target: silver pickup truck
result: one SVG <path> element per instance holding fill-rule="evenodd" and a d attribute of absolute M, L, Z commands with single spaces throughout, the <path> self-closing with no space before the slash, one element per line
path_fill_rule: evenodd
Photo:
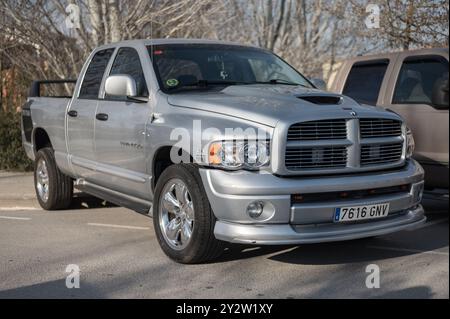
<path fill-rule="evenodd" d="M 54 81 L 35 81 L 22 114 L 23 144 L 29 157 L 35 161 L 35 184 L 38 200 L 45 210 L 69 208 L 74 188 L 153 217 L 155 232 L 162 249 L 171 258 L 182 263 L 198 263 L 210 260 L 223 252 L 224 242 L 263 245 L 316 243 L 376 236 L 414 228 L 426 221 L 420 202 L 423 190 L 424 170 L 411 157 L 415 146 L 412 135 L 400 116 L 380 108 L 361 105 L 348 97 L 319 90 L 308 80 L 276 55 L 260 48 L 218 41 L 165 39 L 127 41 L 99 47 L 92 52 L 82 69 L 71 97 L 43 97 L 41 87 Z"/>

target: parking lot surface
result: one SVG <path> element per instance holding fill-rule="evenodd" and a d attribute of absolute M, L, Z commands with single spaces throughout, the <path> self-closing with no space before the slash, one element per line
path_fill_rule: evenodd
<path fill-rule="evenodd" d="M 81 197 L 71 210 L 52 212 L 44 211 L 34 206 L 20 206 L 20 200 L 13 206 L 0 208 L 0 298 L 449 298 L 449 247 L 448 203 L 429 204 L 427 210 L 429 221 L 422 228 L 412 232 L 402 232 L 380 237 L 346 242 L 295 246 L 281 246 L 259 247 L 235 245 L 227 248 L 222 257 L 213 263 L 198 265 L 180 265 L 168 259 L 161 251 L 156 240 L 151 219 L 120 207 L 103 207 L 100 200 Z M 366 285 L 366 266 L 376 264 L 380 271 L 380 287 L 369 289 Z M 80 272 L 80 288 L 66 288 L 67 265 L 78 265 Z"/>

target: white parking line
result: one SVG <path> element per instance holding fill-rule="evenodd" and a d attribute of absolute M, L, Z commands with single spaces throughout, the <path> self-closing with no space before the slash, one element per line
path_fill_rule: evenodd
<path fill-rule="evenodd" d="M 4 219 L 19 220 L 31 220 L 31 218 L 21 217 L 4 216 L 0 216 L 0 219 Z"/>
<path fill-rule="evenodd" d="M 103 227 L 118 228 L 128 229 L 141 230 L 146 230 L 151 229 L 147 227 L 131 226 L 121 225 L 109 224 L 93 223 L 89 223 L 86 225 L 93 226 Z"/>
<path fill-rule="evenodd" d="M 403 252 L 422 253 L 426 254 L 443 255 L 448 256 L 449 254 L 448 252 L 432 251 L 434 250 L 428 251 L 426 251 L 415 249 L 399 248 L 395 247 L 375 246 L 366 246 L 366 247 L 371 249 L 386 250 L 396 251 Z"/>

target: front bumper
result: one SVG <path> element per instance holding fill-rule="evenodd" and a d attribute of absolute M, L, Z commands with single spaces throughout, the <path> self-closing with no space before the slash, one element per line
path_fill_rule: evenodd
<path fill-rule="evenodd" d="M 406 213 L 380 220 L 354 224 L 339 224 L 307 225 L 303 226 L 286 224 L 282 225 L 248 225 L 217 221 L 214 232 L 216 238 L 222 240 L 234 243 L 268 245 L 278 245 L 316 243 L 350 240 L 367 237 L 383 235 L 403 230 L 412 230 L 426 222 L 422 205 L 406 211 Z"/>
<path fill-rule="evenodd" d="M 231 172 L 209 169 L 200 169 L 200 174 L 211 206 L 218 221 L 215 228 L 215 236 L 219 239 L 232 242 L 268 244 L 281 244 L 332 241 L 368 237 L 413 228 L 426 221 L 423 210 L 419 205 L 420 199 L 416 192 L 423 187 L 424 172 L 421 166 L 413 160 L 409 160 L 403 169 L 351 175 L 289 178 L 285 178 L 262 172 L 257 173 L 245 171 Z M 327 200 L 312 203 L 296 204 L 291 203 L 291 195 L 334 192 L 341 192 L 397 186 L 407 184 L 412 186 L 410 192 L 372 196 L 367 198 Z M 333 223 L 334 208 L 382 203 L 390 202 L 390 213 L 386 218 L 350 224 Z M 246 212 L 248 205 L 256 200 L 264 203 L 264 212 L 258 220 L 252 219 Z"/>

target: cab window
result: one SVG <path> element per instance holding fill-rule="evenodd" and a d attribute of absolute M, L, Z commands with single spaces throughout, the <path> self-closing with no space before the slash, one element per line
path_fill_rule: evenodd
<path fill-rule="evenodd" d="M 84 99 L 98 99 L 99 91 L 104 73 L 110 59 L 114 50 L 113 48 L 104 50 L 98 51 L 93 57 L 88 67 L 84 76 L 83 82 L 80 89 L 79 98 Z"/>
<path fill-rule="evenodd" d="M 448 61 L 442 57 L 438 56 L 433 56 L 431 57 L 413 57 L 405 59 L 402 65 L 396 85 L 392 103 L 395 104 L 431 104 L 434 86 L 446 77 L 448 80 Z"/>
<path fill-rule="evenodd" d="M 111 70 L 110 75 L 114 75 L 123 74 L 129 75 L 135 80 L 136 84 L 137 92 L 137 96 L 142 97 L 148 97 L 149 94 L 139 56 L 136 50 L 128 47 L 124 47 L 120 48 L 114 60 Z M 108 99 L 123 99 L 123 97 L 119 97 L 107 96 Z"/>
<path fill-rule="evenodd" d="M 343 92 L 343 94 L 352 98 L 361 103 L 372 105 L 376 105 L 380 91 L 381 86 L 389 63 L 389 59 L 382 59 L 384 60 L 358 62 L 353 65 L 347 79 Z"/>

